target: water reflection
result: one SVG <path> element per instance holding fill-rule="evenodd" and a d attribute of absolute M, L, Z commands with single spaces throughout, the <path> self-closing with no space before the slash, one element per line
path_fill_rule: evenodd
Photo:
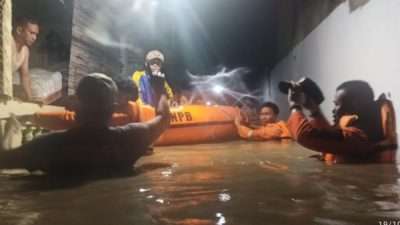
<path fill-rule="evenodd" d="M 218 195 L 218 197 L 219 201 L 223 202 L 227 202 L 231 200 L 231 195 L 227 193 L 222 193 Z"/>
<path fill-rule="evenodd" d="M 141 188 L 140 187 L 139 192 L 144 193 L 142 192 L 147 192 L 151 190 L 150 188 Z"/>
<path fill-rule="evenodd" d="M 34 224 L 81 224 L 122 224 L 210 225 L 227 224 L 249 225 L 280 224 L 376 224 L 383 219 L 398 219 L 400 212 L 400 190 L 398 165 L 381 164 L 328 166 L 317 160 L 308 157 L 314 153 L 305 150 L 295 144 L 231 142 L 218 144 L 156 148 L 154 155 L 139 160 L 135 175 L 110 177 L 106 179 L 96 179 L 66 188 L 53 188 L 58 181 L 37 177 L 28 179 L 4 177 L 0 177 L 0 216 L 2 225 L 17 224 L 25 217 Z M 33 183 L 46 186 L 50 188 L 31 188 Z M 64 212 L 68 208 L 68 215 Z"/>
<path fill-rule="evenodd" d="M 226 220 L 222 213 L 217 213 L 216 216 L 217 217 L 217 221 L 216 225 L 222 225 L 226 224 Z"/>
<path fill-rule="evenodd" d="M 373 164 L 369 165 L 342 165 L 328 166 L 308 157 L 314 153 L 297 149 L 301 147 L 291 143 L 278 143 L 262 144 L 258 143 L 246 144 L 239 142 L 232 145 L 228 144 L 217 146 L 209 145 L 210 149 L 205 149 L 205 146 L 199 146 L 199 151 L 195 151 L 197 146 L 190 148 L 190 154 L 193 158 L 193 162 L 187 155 L 183 158 L 176 157 L 174 162 L 180 165 L 179 169 L 174 170 L 174 176 L 169 182 L 169 188 L 159 188 L 158 191 L 169 197 L 170 204 L 169 208 L 155 208 L 150 206 L 149 212 L 158 212 L 154 215 L 166 224 L 217 224 L 221 222 L 229 224 L 282 224 L 368 224 L 372 221 L 376 222 L 381 217 L 393 217 L 400 214 L 398 194 L 399 190 L 397 166 Z M 152 187 L 156 187 L 163 182 L 160 178 L 151 176 Z M 214 220 L 212 215 L 220 215 L 220 211 L 225 211 L 221 219 Z M 181 218 L 184 211 L 186 216 Z"/>

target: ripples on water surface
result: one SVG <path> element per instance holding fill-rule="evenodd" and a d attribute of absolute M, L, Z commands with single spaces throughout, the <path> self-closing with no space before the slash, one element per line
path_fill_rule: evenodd
<path fill-rule="evenodd" d="M 308 157 L 314 153 L 305 150 L 293 143 L 258 143 L 232 142 L 228 143 L 156 148 L 154 155 L 145 157 L 138 162 L 135 173 L 110 175 L 106 177 L 88 178 L 53 178 L 42 176 L 28 176 L 18 171 L 5 171 L 0 177 L 0 225 L 58 225 L 75 224 L 80 225 L 97 224 L 101 225 L 156 224 L 189 225 L 206 225 L 309 224 L 378 224 L 379 221 L 400 220 L 400 206 L 399 197 L 400 189 L 397 165 L 339 165 L 329 166 Z"/>

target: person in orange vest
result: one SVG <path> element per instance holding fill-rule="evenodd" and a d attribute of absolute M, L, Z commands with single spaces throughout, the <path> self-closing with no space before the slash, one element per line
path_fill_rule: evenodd
<path fill-rule="evenodd" d="M 77 87 L 78 107 L 76 111 L 76 118 L 77 126 L 65 131 L 54 132 L 40 136 L 19 147 L 5 151 L 0 146 L 0 168 L 8 169 L 19 168 L 25 168 L 31 171 L 40 170 L 50 173 L 80 173 L 102 170 L 120 171 L 131 170 L 133 165 L 140 157 L 144 155 L 150 145 L 168 128 L 170 120 L 170 113 L 168 103 L 165 97 L 161 97 L 157 110 L 157 115 L 148 122 L 140 123 L 130 123 L 124 126 L 109 127 L 109 122 L 112 116 L 117 91 L 117 87 L 112 79 L 103 74 L 96 73 L 87 75 L 81 79 Z"/>
<path fill-rule="evenodd" d="M 235 119 L 235 124 L 237 128 L 240 137 L 244 139 L 251 140 L 262 141 L 289 138 L 291 137 L 288 129 L 285 122 L 281 121 L 278 121 L 279 107 L 274 103 L 270 102 L 266 102 L 261 105 L 258 110 L 260 126 L 257 128 L 251 128 L 247 126 L 242 124 L 242 119 L 239 117 Z"/>
<path fill-rule="evenodd" d="M 322 93 L 317 84 L 309 79 L 305 82 L 292 83 L 286 83 L 286 91 L 288 94 L 289 104 L 291 113 L 288 122 L 288 126 L 295 140 L 301 145 L 312 150 L 322 153 L 322 159 L 330 163 L 341 162 L 393 162 L 395 158 L 397 146 L 397 141 L 395 125 L 395 116 L 393 107 L 390 101 L 383 96 L 377 101 L 374 100 L 374 94 L 372 89 L 367 82 L 359 80 L 346 81 L 337 87 L 334 102 L 335 106 L 333 112 L 334 124 L 330 125 L 323 114 L 319 106 L 323 99 Z M 304 108 L 310 112 L 310 116 L 308 119 L 303 112 Z"/>

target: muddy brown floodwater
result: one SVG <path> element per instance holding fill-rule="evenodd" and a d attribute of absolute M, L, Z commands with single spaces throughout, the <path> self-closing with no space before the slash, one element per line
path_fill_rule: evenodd
<path fill-rule="evenodd" d="M 225 143 L 184 146 L 157 147 L 153 155 L 144 157 L 138 161 L 134 172 L 123 174 L 111 174 L 92 177 L 55 177 L 27 175 L 20 171 L 3 171 L 0 177 L 0 225 L 139 225 L 156 224 L 191 225 L 244 225 L 325 224 L 329 225 L 348 224 L 382 224 L 386 221 L 396 222 L 400 220 L 400 191 L 398 165 L 386 164 L 344 165 L 327 165 L 310 157 L 313 153 L 291 142 L 248 142 L 237 141 Z"/>

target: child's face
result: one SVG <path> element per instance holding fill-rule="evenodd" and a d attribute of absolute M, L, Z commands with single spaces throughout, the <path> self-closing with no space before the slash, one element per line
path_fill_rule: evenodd
<path fill-rule="evenodd" d="M 160 72 L 162 67 L 162 63 L 161 60 L 157 59 L 154 59 L 149 61 L 149 66 L 152 72 L 152 73 L 156 73 Z"/>

